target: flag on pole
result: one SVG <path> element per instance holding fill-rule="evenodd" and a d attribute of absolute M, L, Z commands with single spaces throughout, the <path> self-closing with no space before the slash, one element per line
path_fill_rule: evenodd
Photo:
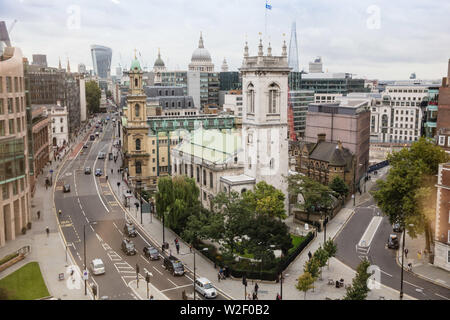
<path fill-rule="evenodd" d="M 267 0 L 266 2 L 266 6 L 265 4 L 266 9 L 271 10 L 272 8 L 272 6 L 271 5 L 267 3 Z"/>

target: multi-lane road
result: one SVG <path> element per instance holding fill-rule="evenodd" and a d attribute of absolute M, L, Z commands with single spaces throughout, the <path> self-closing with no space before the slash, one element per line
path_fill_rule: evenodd
<path fill-rule="evenodd" d="M 193 276 L 189 269 L 184 276 L 174 276 L 163 268 L 163 259 L 151 261 L 143 255 L 143 247 L 150 245 L 159 248 L 145 231 L 137 226 L 138 236 L 130 239 L 134 242 L 138 254 L 128 257 L 121 249 L 121 243 L 124 237 L 123 230 L 127 217 L 124 208 L 114 194 L 105 176 L 111 171 L 107 160 L 109 152 L 118 152 L 112 148 L 114 136 L 112 121 L 103 126 L 103 132 L 93 141 L 89 140 L 89 135 L 95 131 L 95 127 L 91 128 L 84 140 L 89 148 L 82 148 L 83 143 L 79 144 L 58 171 L 54 191 L 55 216 L 59 220 L 61 233 L 72 258 L 80 271 L 84 270 L 84 254 L 86 254 L 87 265 L 95 258 L 100 258 L 106 266 L 106 274 L 95 276 L 89 275 L 88 284 L 94 284 L 98 287 L 97 297 L 107 296 L 111 299 L 147 299 L 135 290 L 136 272 L 136 265 L 139 265 L 139 285 L 145 286 L 145 274 L 148 270 L 152 275 L 150 284 L 160 292 L 159 296 L 180 300 L 183 292 L 192 297 L 193 293 Z M 71 192 L 63 193 L 63 184 L 70 184 Z M 98 152 L 106 152 L 106 160 L 98 159 Z M 94 174 L 97 168 L 103 170 L 103 175 L 97 178 Z M 91 167 L 92 174 L 84 174 L 85 167 Z M 218 292 L 217 300 L 226 298 Z M 61 216 L 57 214 L 61 209 Z M 84 234 L 86 240 L 84 244 Z"/>
<path fill-rule="evenodd" d="M 367 257 L 372 265 L 380 267 L 381 277 L 381 283 L 396 290 L 400 291 L 401 274 L 401 270 L 396 261 L 396 250 L 387 248 L 387 241 L 390 234 L 394 233 L 392 226 L 389 222 L 388 218 L 382 215 L 379 209 L 372 198 L 371 199 L 357 207 L 354 214 L 335 240 L 338 248 L 337 254 L 337 258 L 355 270 L 363 258 Z M 403 293 L 418 299 L 445 300 L 450 300 L 450 290 L 417 277 L 408 272 L 404 271 Z M 380 216 L 382 219 L 374 233 L 373 237 L 367 245 L 369 249 L 367 254 L 357 250 L 357 245 L 362 238 L 374 216 Z M 397 234 L 399 238 L 401 234 Z"/>

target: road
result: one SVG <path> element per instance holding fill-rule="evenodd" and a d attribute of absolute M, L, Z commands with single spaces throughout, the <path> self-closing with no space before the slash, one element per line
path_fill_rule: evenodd
<path fill-rule="evenodd" d="M 98 153 L 102 151 L 108 155 L 114 137 L 112 121 L 109 121 L 100 136 L 93 141 L 88 140 L 89 135 L 96 128 L 91 128 L 85 138 L 88 148 L 82 148 L 82 143 L 74 148 L 73 157 L 69 156 L 67 160 L 60 169 L 55 186 L 54 202 L 56 211 L 61 210 L 61 216 L 57 217 L 60 223 L 62 233 L 72 256 L 80 271 L 84 269 L 84 233 L 86 238 L 86 260 L 88 265 L 95 258 L 101 258 L 106 268 L 106 274 L 97 276 L 89 276 L 89 284 L 95 283 L 98 289 L 97 297 L 106 296 L 114 300 L 144 299 L 130 284 L 136 281 L 136 264 L 140 268 L 139 285 L 145 286 L 145 271 L 152 272 L 151 284 L 170 300 L 180 300 L 184 290 L 189 298 L 193 296 L 192 274 L 189 270 L 184 276 L 176 277 L 171 275 L 162 265 L 163 259 L 151 261 L 144 257 L 142 251 L 145 246 L 151 245 L 157 247 L 142 230 L 138 228 L 138 237 L 132 238 L 138 253 L 134 256 L 127 256 L 121 249 L 121 243 L 124 237 L 122 231 L 126 221 L 126 213 L 112 192 L 105 176 L 106 160 L 97 159 Z M 64 184 L 70 184 L 71 192 L 63 193 L 62 189 Z M 97 168 L 102 169 L 103 173 L 102 177 L 96 177 L 94 173 Z M 84 174 L 84 167 L 92 168 L 92 174 Z M 227 299 L 219 293 L 217 299 Z M 106 114 L 101 117 L 106 118 Z"/>
<path fill-rule="evenodd" d="M 362 237 L 373 217 L 381 214 L 380 210 L 376 205 L 372 197 L 370 200 L 362 204 L 355 209 L 355 213 L 335 240 L 338 248 L 336 257 L 341 261 L 356 270 L 357 266 L 365 255 L 357 253 L 356 246 Z M 386 245 L 389 235 L 394 233 L 387 217 L 383 218 L 370 244 L 370 248 L 367 256 L 372 265 L 378 266 L 381 271 L 381 283 L 396 290 L 400 291 L 401 270 L 396 261 L 396 250 L 388 249 Z M 450 299 L 450 290 L 417 277 L 408 272 L 404 271 L 404 280 L 403 289 L 404 293 L 418 299 L 433 300 L 446 300 Z M 399 238 L 401 234 L 397 234 Z"/>

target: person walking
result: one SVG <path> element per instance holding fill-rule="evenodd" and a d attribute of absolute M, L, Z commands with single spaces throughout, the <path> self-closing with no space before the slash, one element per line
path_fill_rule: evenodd
<path fill-rule="evenodd" d="M 49 236 L 49 232 L 50 232 L 48 225 L 46 228 L 47 238 Z"/>
<path fill-rule="evenodd" d="M 218 282 L 220 282 L 221 278 L 220 270 L 217 275 L 218 277 Z"/>
<path fill-rule="evenodd" d="M 406 247 L 404 251 L 405 255 L 406 260 L 407 258 L 408 250 Z"/>
<path fill-rule="evenodd" d="M 281 297 L 279 293 L 277 293 L 276 298 L 276 300 L 281 300 Z"/>
<path fill-rule="evenodd" d="M 247 300 L 252 300 L 252 297 L 250 293 L 248 293 L 247 296 Z"/>
<path fill-rule="evenodd" d="M 312 255 L 310 251 L 309 250 L 308 255 L 310 261 L 312 257 Z"/>
<path fill-rule="evenodd" d="M 40 218 L 40 212 L 38 209 L 37 214 L 38 221 Z"/>
<path fill-rule="evenodd" d="M 257 283 L 255 282 L 254 292 L 257 294 L 258 293 L 258 289 L 259 287 Z"/>
<path fill-rule="evenodd" d="M 111 169 L 111 176 L 113 173 L 113 169 Z"/>
<path fill-rule="evenodd" d="M 176 243 L 176 246 L 177 254 L 179 254 L 179 251 L 180 247 L 178 243 Z"/>

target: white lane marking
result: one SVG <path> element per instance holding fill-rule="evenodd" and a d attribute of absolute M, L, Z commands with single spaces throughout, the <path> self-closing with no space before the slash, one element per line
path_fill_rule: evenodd
<path fill-rule="evenodd" d="M 437 293 L 434 294 L 436 295 L 447 300 L 450 300 L 450 299 Z"/>
<path fill-rule="evenodd" d="M 100 194 L 97 183 L 95 174 L 92 176 L 94 177 L 94 181 L 97 192 L 98 195 L 101 201 L 108 213 L 109 213 L 109 210 L 105 204 Z M 94 162 L 94 169 L 96 168 L 96 164 L 98 160 L 98 156 Z M 105 148 L 103 147 L 99 152 L 103 152 L 101 151 Z"/>
<path fill-rule="evenodd" d="M 163 275 L 163 273 L 153 266 L 154 269 L 161 275 Z"/>
<path fill-rule="evenodd" d="M 142 255 L 140 255 L 141 258 L 147 262 L 149 261 Z"/>
<path fill-rule="evenodd" d="M 92 225 L 90 225 L 91 230 L 94 232 L 95 232 L 94 227 L 93 229 Z M 86 219 L 87 221 L 87 218 Z"/>
<path fill-rule="evenodd" d="M 406 283 L 410 285 L 420 289 L 423 290 L 423 288 L 413 284 L 409 282 L 404 280 L 404 283 Z"/>
<path fill-rule="evenodd" d="M 390 277 L 394 277 L 392 275 L 380 269 L 380 273 L 381 272 L 389 276 Z"/>
<path fill-rule="evenodd" d="M 142 235 L 136 230 L 137 233 L 148 246 L 153 246 L 145 239 L 146 238 L 142 236 L 144 235 Z"/>
<path fill-rule="evenodd" d="M 95 234 L 97 238 L 101 243 L 103 241 L 101 237 L 100 237 L 98 233 Z"/>
<path fill-rule="evenodd" d="M 178 285 L 171 280 L 167 278 L 167 280 L 173 284 L 173 285 L 177 287 Z"/>
<path fill-rule="evenodd" d="M 186 285 L 180 286 L 176 286 L 176 287 L 163 290 L 159 291 L 161 292 L 164 292 L 172 290 L 174 290 L 187 287 L 193 286 L 193 284 L 188 284 Z"/>

